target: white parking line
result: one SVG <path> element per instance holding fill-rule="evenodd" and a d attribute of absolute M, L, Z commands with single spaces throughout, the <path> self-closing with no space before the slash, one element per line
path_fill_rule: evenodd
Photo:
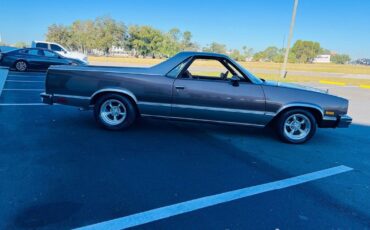
<path fill-rule="evenodd" d="M 47 106 L 47 104 L 39 103 L 0 103 L 0 106 Z"/>
<path fill-rule="evenodd" d="M 46 74 L 44 73 L 38 73 L 32 72 L 22 73 L 10 71 L 9 74 L 10 77 L 11 75 L 18 76 L 46 76 Z"/>
<path fill-rule="evenodd" d="M 38 78 L 36 77 L 41 78 L 47 78 L 44 76 L 40 75 L 28 76 L 24 76 L 16 75 L 8 74 L 8 77 L 12 77 L 13 79 L 13 77 L 18 78 Z"/>
<path fill-rule="evenodd" d="M 5 84 L 6 79 L 7 81 L 8 73 L 8 69 L 0 68 L 0 96 L 1 96 L 3 88 Z"/>
<path fill-rule="evenodd" d="M 29 81 L 23 80 L 6 80 L 6 82 L 10 82 L 25 83 L 44 83 L 44 81 L 33 81 L 27 80 Z"/>
<path fill-rule="evenodd" d="M 232 191 L 210 196 L 200 198 L 176 204 L 155 209 L 112 220 L 87 226 L 76 229 L 83 230 L 88 230 L 92 229 L 97 230 L 114 230 L 123 229 L 140 225 L 186 213 L 212 206 L 232 201 L 251 196 L 275 190 L 282 189 L 301 184 L 316 180 L 335 175 L 353 170 L 352 168 L 343 165 L 341 166 L 335 167 L 298 176 L 273 182 L 268 183 Z"/>
<path fill-rule="evenodd" d="M 44 89 L 18 89 L 4 88 L 3 91 L 44 91 Z"/>

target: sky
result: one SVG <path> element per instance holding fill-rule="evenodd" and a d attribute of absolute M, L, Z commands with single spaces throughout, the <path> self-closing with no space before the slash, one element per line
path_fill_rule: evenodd
<path fill-rule="evenodd" d="M 214 41 L 225 44 L 230 48 L 239 48 L 246 46 L 258 51 L 272 45 L 280 48 L 284 47 L 288 34 L 294 0 L 202 0 L 189 0 L 185 1 L 167 0 L 67 0 L 60 1 L 40 0 L 0 0 L 0 32 L 3 42 L 12 44 L 18 41 L 23 41 L 29 43 L 33 40 L 44 40 L 48 26 L 54 23 L 67 25 L 78 19 L 93 19 L 99 16 L 109 16 L 128 25 L 150 25 L 163 31 L 167 31 L 175 27 L 183 31 L 188 30 L 193 33 L 193 40 L 204 46 Z M 370 0 L 299 0 L 295 30 L 294 31 L 293 42 L 299 39 L 320 42 L 322 47 L 341 53 L 349 54 L 353 58 L 370 57 Z"/>

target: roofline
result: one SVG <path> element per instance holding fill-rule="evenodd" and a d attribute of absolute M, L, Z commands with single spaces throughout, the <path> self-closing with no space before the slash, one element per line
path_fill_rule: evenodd
<path fill-rule="evenodd" d="M 188 51 L 183 51 L 177 54 L 180 55 L 180 54 L 185 55 L 190 57 L 191 56 L 204 56 L 217 57 L 228 58 L 228 56 L 224 54 L 215 53 L 211 52 L 204 52 Z"/>
<path fill-rule="evenodd" d="M 59 43 L 53 42 L 43 41 L 39 40 L 35 40 L 31 42 L 39 43 L 39 42 L 51 44 L 58 44 L 59 46 Z"/>
<path fill-rule="evenodd" d="M 20 50 L 23 49 L 34 49 L 43 50 L 55 52 L 56 51 L 51 50 L 47 48 L 35 47 L 27 47 L 23 48 L 16 48 Z"/>

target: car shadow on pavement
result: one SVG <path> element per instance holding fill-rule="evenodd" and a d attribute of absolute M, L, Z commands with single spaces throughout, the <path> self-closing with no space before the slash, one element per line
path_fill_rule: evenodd
<path fill-rule="evenodd" d="M 353 167 L 358 171 L 350 180 L 363 185 L 368 178 L 369 170 L 364 148 L 370 149 L 366 138 L 370 136 L 370 126 L 354 125 L 350 129 L 334 130 L 319 130 L 316 137 L 305 145 L 290 145 L 281 143 L 271 129 L 262 129 L 176 122 L 150 119 L 143 119 L 126 131 L 114 132 L 98 128 L 95 123 L 91 113 L 80 113 L 73 110 L 65 110 L 63 116 L 57 117 L 54 113 L 48 114 L 48 118 L 30 122 L 24 121 L 23 136 L 29 135 L 27 140 L 6 143 L 9 147 L 8 151 L 24 170 L 15 172 L 12 178 L 19 207 L 13 221 L 9 223 L 9 229 L 18 228 L 74 228 L 186 200 L 209 195 L 216 191 L 224 191 L 267 182 L 274 178 L 284 178 L 341 164 Z M 337 198 L 347 197 L 343 206 L 356 212 L 362 218 L 368 217 L 368 213 L 362 209 L 370 206 L 363 189 L 356 190 L 347 190 Z M 351 159 L 353 154 L 361 155 L 363 158 Z M 257 176 L 259 172 L 266 173 L 266 177 Z M 362 203 L 357 203 L 361 197 Z"/>
<path fill-rule="evenodd" d="M 14 192 L 24 206 L 20 205 L 16 215 L 7 228 L 66 228 L 71 228 L 147 209 L 198 197 L 208 195 L 214 191 L 225 191 L 246 185 L 266 182 L 267 178 L 258 179 L 252 174 L 257 173 L 256 161 L 245 156 L 239 159 L 226 155 L 237 151 L 231 146 L 222 144 L 206 133 L 214 125 L 203 125 L 150 119 L 143 119 L 126 131 L 113 132 L 99 128 L 96 124 L 91 113 L 81 113 L 73 109 L 64 109 L 63 116 L 56 116 L 57 113 L 42 114 L 33 122 L 24 122 L 22 137 L 28 137 L 18 145 L 10 144 L 9 152 L 15 153 L 12 160 L 26 157 L 23 171 L 16 172 L 11 183 L 15 187 L 27 185 L 29 187 Z M 250 165 L 256 167 L 250 174 L 252 179 L 244 178 L 241 182 L 238 170 L 243 170 Z M 262 136 L 263 131 L 254 129 L 240 129 L 242 130 Z M 281 176 L 279 172 L 270 172 L 270 175 Z M 220 184 L 218 181 L 228 181 Z M 154 200 L 149 197 L 156 196 Z M 271 139 L 268 134 L 266 138 Z"/>

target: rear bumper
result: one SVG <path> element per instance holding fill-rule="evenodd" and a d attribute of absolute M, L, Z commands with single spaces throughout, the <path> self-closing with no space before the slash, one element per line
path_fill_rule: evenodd
<path fill-rule="evenodd" d="M 54 103 L 53 100 L 53 96 L 49 94 L 45 93 L 42 93 L 40 94 L 42 102 L 46 104 L 52 105 Z"/>
<path fill-rule="evenodd" d="M 333 117 L 329 117 L 325 116 L 319 126 L 322 128 L 347 128 L 351 125 L 352 121 L 352 119 L 350 116 L 346 115 L 341 115 L 343 116 Z"/>
<path fill-rule="evenodd" d="M 44 92 L 40 94 L 42 102 L 49 105 L 58 104 L 73 106 L 78 107 L 85 109 L 90 109 L 91 105 L 90 104 L 90 97 L 82 96 L 67 95 L 55 94 L 48 94 Z"/>

